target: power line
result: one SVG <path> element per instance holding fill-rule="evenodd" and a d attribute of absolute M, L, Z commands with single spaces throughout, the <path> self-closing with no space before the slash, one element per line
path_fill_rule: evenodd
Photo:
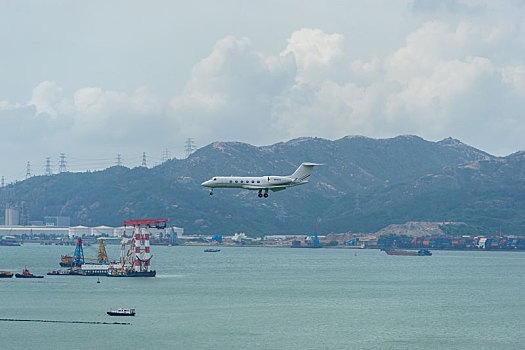
<path fill-rule="evenodd" d="M 49 176 L 52 175 L 51 166 L 51 161 L 50 157 L 46 157 L 45 171 L 45 175 Z"/>
<path fill-rule="evenodd" d="M 59 170 L 60 173 L 65 172 L 67 171 L 66 166 L 66 157 L 65 153 L 60 153 Z"/>
<path fill-rule="evenodd" d="M 141 166 L 143 167 L 147 167 L 146 156 L 146 152 L 143 152 L 142 162 Z"/>
<path fill-rule="evenodd" d="M 116 157 L 111 158 L 99 157 L 70 157 L 65 153 L 59 153 L 59 157 L 55 158 L 58 164 L 54 164 L 53 157 L 45 157 L 45 161 L 39 165 L 40 171 L 36 172 L 46 176 L 51 176 L 59 172 L 81 172 L 86 171 L 88 172 L 102 170 L 116 165 L 121 166 L 127 166 L 127 164 L 146 167 L 159 165 L 173 158 L 170 150 L 167 148 L 163 150 L 161 155 L 156 157 L 147 154 L 147 152 L 143 152 L 141 158 L 140 153 L 135 156 L 131 155 L 125 159 L 126 163 L 124 165 L 124 155 L 119 153 Z M 35 169 L 31 161 L 26 161 L 26 168 L 24 173 L 21 168 L 13 178 L 20 179 L 25 179 L 35 176 Z M 10 181 L 4 175 L 4 186 L 7 187 Z"/>
<path fill-rule="evenodd" d="M 26 170 L 26 179 L 30 178 L 31 176 L 31 168 L 29 160 L 27 163 Z"/>
<path fill-rule="evenodd" d="M 185 148 L 186 158 L 188 158 L 194 151 L 195 153 L 196 147 L 193 138 L 187 138 L 185 144 Z"/>
<path fill-rule="evenodd" d="M 167 148 L 162 152 L 162 163 L 163 163 L 171 159 L 171 154 Z"/>

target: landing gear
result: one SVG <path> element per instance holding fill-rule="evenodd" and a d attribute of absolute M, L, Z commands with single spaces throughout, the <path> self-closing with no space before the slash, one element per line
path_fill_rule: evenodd
<path fill-rule="evenodd" d="M 212 195 L 213 195 L 213 189 L 211 189 L 209 194 Z"/>
<path fill-rule="evenodd" d="M 258 192 L 258 197 L 261 198 L 263 197 L 262 189 L 261 188 Z M 265 189 L 264 196 L 265 198 L 268 197 L 268 189 Z"/>

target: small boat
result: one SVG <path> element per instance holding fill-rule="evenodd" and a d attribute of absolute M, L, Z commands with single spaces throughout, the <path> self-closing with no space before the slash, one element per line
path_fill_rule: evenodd
<path fill-rule="evenodd" d="M 13 277 L 13 273 L 8 271 L 0 271 L 0 278 L 9 278 Z"/>
<path fill-rule="evenodd" d="M 43 278 L 44 276 L 33 275 L 32 272 L 31 274 L 27 268 L 24 268 L 22 272 L 22 274 L 15 274 L 15 277 L 18 278 Z"/>
<path fill-rule="evenodd" d="M 71 269 L 67 269 L 65 270 L 57 270 L 49 271 L 48 270 L 47 275 L 82 275 L 82 273 L 78 270 Z"/>
<path fill-rule="evenodd" d="M 0 246 L 20 246 L 21 244 L 15 241 L 11 240 L 6 240 L 0 239 Z"/>
<path fill-rule="evenodd" d="M 211 249 L 205 249 L 204 252 L 220 252 L 220 249 L 213 249 L 209 248 Z"/>
<path fill-rule="evenodd" d="M 388 249 L 384 251 L 389 255 L 408 256 L 431 256 L 432 254 L 429 250 L 425 249 L 421 249 L 417 251 L 404 250 L 392 249 Z"/>
<path fill-rule="evenodd" d="M 133 308 L 120 308 L 117 310 L 108 311 L 107 314 L 110 316 L 135 316 L 135 309 Z"/>

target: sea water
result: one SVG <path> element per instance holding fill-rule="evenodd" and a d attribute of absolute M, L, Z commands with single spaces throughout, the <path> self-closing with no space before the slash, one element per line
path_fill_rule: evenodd
<path fill-rule="evenodd" d="M 432 257 L 389 256 L 378 250 L 266 248 L 262 247 L 221 247 L 220 253 L 204 253 L 204 248 L 195 246 L 163 247 L 154 246 L 152 264 L 157 273 L 156 278 L 121 278 L 97 277 L 69 276 L 47 276 L 43 279 L 0 279 L 0 318 L 103 322 L 132 322 L 125 325 L 42 323 L 0 321 L 0 349 L 112 349 L 131 348 L 158 349 L 525 349 L 525 253 L 514 252 L 458 251 L 434 251 Z M 20 247 L 0 247 L 0 269 L 19 273 L 25 265 L 33 274 L 44 274 L 51 269 L 57 269 L 61 254 L 72 254 L 74 247 L 33 245 L 27 244 Z M 136 317 L 109 317 L 106 312 L 121 307 L 136 308 Z M 110 259 L 118 256 L 119 246 L 107 246 Z M 96 256 L 96 246 L 84 248 L 86 256 Z"/>

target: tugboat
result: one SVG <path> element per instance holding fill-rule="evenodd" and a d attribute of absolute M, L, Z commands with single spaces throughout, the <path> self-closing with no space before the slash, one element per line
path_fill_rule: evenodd
<path fill-rule="evenodd" d="M 8 271 L 0 271 L 0 278 L 9 278 L 13 277 L 13 273 Z"/>
<path fill-rule="evenodd" d="M 429 250 L 425 249 L 421 249 L 417 251 L 400 250 L 394 249 L 387 249 L 389 250 L 385 250 L 386 254 L 391 255 L 411 256 L 431 256 L 432 254 Z"/>
<path fill-rule="evenodd" d="M 22 274 L 15 274 L 15 277 L 18 278 L 43 278 L 44 276 L 33 275 L 32 272 L 31 274 L 27 268 L 24 268 L 22 272 Z"/>
<path fill-rule="evenodd" d="M 133 308 L 120 308 L 117 310 L 108 311 L 107 314 L 110 316 L 135 316 L 135 309 Z"/>
<path fill-rule="evenodd" d="M 10 240 L 0 239 L 0 246 L 20 246 L 21 244 L 13 240 Z"/>

